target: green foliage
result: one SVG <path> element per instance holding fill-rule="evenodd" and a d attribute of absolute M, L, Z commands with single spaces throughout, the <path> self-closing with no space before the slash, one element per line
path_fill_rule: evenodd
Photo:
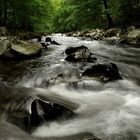
<path fill-rule="evenodd" d="M 124 26 L 135 25 L 140 26 L 140 18 L 139 20 L 140 12 L 140 1 L 138 0 L 82 0 L 23 0 L 0 0 L 0 26 L 6 26 L 13 29 L 28 31 L 57 32 L 64 32 L 78 30 L 97 28 L 104 28 L 111 27 L 114 25 L 120 26 Z"/>
<path fill-rule="evenodd" d="M 46 0 L 15 0 L 0 0 L 0 22 L 1 20 L 0 25 L 6 26 L 10 28 L 13 28 L 25 30 L 36 30 L 38 28 L 37 25 L 40 25 L 41 29 L 43 24 L 42 25 L 43 18 L 46 19 L 47 7 L 48 1 Z"/>
<path fill-rule="evenodd" d="M 56 0 L 51 0 L 52 4 L 52 11 L 54 11 L 53 15 L 51 15 L 51 19 L 49 26 L 50 31 L 57 32 L 65 32 L 74 30 L 78 30 L 96 28 L 104 28 L 106 25 L 106 17 L 104 8 L 103 3 L 101 0 L 68 0 L 57 0 L 57 7 L 56 4 Z"/>
<path fill-rule="evenodd" d="M 139 20 L 140 14 L 140 1 L 138 0 L 132 0 L 134 1 L 128 0 L 119 0 L 120 4 L 119 7 L 119 11 L 121 11 L 119 15 L 120 19 L 119 17 L 118 22 L 122 25 L 131 25 L 140 26 L 140 18 Z"/>
<path fill-rule="evenodd" d="M 55 12 L 51 15 L 51 19 L 48 26 L 50 31 L 55 32 L 64 32 L 76 30 L 90 29 L 93 28 L 106 28 L 114 26 L 124 27 L 126 26 L 133 25 L 140 26 L 140 21 L 138 17 L 140 17 L 140 1 L 138 0 L 132 0 L 134 1 L 128 0 L 56 0 L 50 0 L 54 2 L 52 2 L 52 11 L 54 11 Z"/>

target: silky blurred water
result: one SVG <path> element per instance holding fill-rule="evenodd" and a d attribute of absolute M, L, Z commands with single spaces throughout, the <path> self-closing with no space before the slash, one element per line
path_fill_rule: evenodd
<path fill-rule="evenodd" d="M 48 50 L 44 50 L 43 55 L 39 58 L 34 59 L 15 62 L 14 61 L 8 62 L 0 62 L 0 80 L 3 84 L 12 86 L 17 87 L 27 87 L 34 88 L 35 91 L 45 95 L 47 91 L 50 91 L 54 97 L 59 96 L 63 99 L 70 101 L 79 105 L 78 109 L 74 110 L 77 116 L 69 120 L 48 122 L 44 124 L 35 130 L 32 135 L 35 136 L 46 137 L 57 136 L 66 136 L 75 134 L 83 132 L 87 132 L 92 133 L 96 136 L 104 140 L 135 140 L 140 139 L 140 47 L 136 46 L 120 45 L 111 45 L 103 41 L 83 40 L 79 38 L 69 37 L 59 34 L 60 35 L 54 35 L 50 36 L 61 45 L 49 45 Z M 94 63 L 87 63 L 71 64 L 64 61 L 66 56 L 64 50 L 68 47 L 75 46 L 79 46 L 84 45 L 88 47 L 91 51 L 97 58 L 97 63 L 115 63 L 118 67 L 123 78 L 124 79 L 107 83 L 102 83 L 98 81 L 90 79 L 91 80 L 82 80 L 80 77 L 80 73 L 85 69 Z M 60 77 L 57 75 L 62 75 Z"/>

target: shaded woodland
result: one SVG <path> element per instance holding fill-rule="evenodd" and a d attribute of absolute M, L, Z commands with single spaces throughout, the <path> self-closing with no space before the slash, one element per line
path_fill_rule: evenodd
<path fill-rule="evenodd" d="M 126 27 L 132 25 L 139 27 L 140 25 L 140 19 L 137 17 L 140 17 L 140 1 L 138 0 L 96 0 L 52 0 L 15 0 L 0 0 L 0 26 L 4 26 L 10 29 L 22 30 L 27 31 L 32 31 L 63 32 L 79 30 L 87 29 L 100 28 L 105 28 L 105 29 L 113 27 Z"/>

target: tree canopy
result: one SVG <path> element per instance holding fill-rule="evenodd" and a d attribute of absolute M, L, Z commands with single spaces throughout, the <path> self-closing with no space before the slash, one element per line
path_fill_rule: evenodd
<path fill-rule="evenodd" d="M 47 14 L 48 5 L 49 1 L 45 0 L 15 0 L 0 0 L 0 25 L 3 26 L 25 30 L 31 30 L 38 29 L 39 26 L 40 30 L 44 25 L 44 21 L 48 20 L 47 19 L 46 12 Z"/>
<path fill-rule="evenodd" d="M 4 26 L 15 29 L 31 31 L 37 31 L 60 32 L 65 32 L 75 30 L 87 29 L 92 28 L 108 28 L 116 26 L 121 26 L 119 27 L 127 26 L 131 25 L 140 26 L 140 19 L 138 18 L 140 15 L 140 1 L 136 0 L 130 1 L 132 0 L 23 0 L 0 0 L 0 26 Z"/>

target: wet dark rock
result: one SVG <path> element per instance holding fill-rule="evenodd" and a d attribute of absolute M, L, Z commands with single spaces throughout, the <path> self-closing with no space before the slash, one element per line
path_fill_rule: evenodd
<path fill-rule="evenodd" d="M 47 121 L 51 121 L 56 120 L 62 118 L 60 119 L 69 118 L 71 117 L 75 114 L 73 113 L 68 109 L 56 103 L 50 102 L 46 102 L 42 100 L 38 99 L 37 99 L 33 101 L 31 105 L 31 111 L 32 113 L 26 117 L 24 118 L 24 122 L 26 131 L 30 131 L 29 132 L 43 123 Z"/>
<path fill-rule="evenodd" d="M 70 47 L 65 50 L 66 55 L 71 55 L 76 52 L 82 50 L 83 52 L 86 51 L 84 52 L 89 51 L 88 47 L 84 46 L 79 46 L 77 47 Z"/>
<path fill-rule="evenodd" d="M 56 120 L 61 118 L 66 119 L 73 116 L 74 115 L 73 111 L 64 106 L 60 104 L 56 101 L 58 99 L 50 99 L 50 97 L 49 96 L 41 95 L 35 95 L 35 91 L 29 88 L 20 88 L 16 89 L 2 85 L 0 85 L 0 97 L 1 95 L 0 101 L 1 105 L 0 106 L 0 117 L 5 116 L 6 114 L 5 120 L 15 125 L 28 132 L 31 132 L 35 128 L 43 123 L 43 122 L 48 121 Z M 6 88 L 6 92 L 5 90 Z"/>
<path fill-rule="evenodd" d="M 70 55 L 76 51 L 76 48 L 72 47 L 68 47 L 65 51 L 66 55 Z"/>
<path fill-rule="evenodd" d="M 96 58 L 95 57 L 91 57 L 92 55 L 92 54 L 89 49 L 85 46 L 80 46 L 78 47 L 70 47 L 65 50 L 65 52 L 67 56 L 65 59 L 66 61 L 73 62 L 92 62 L 96 60 Z"/>
<path fill-rule="evenodd" d="M 51 42 L 53 40 L 49 37 L 46 37 L 45 40 L 45 42 Z"/>
<path fill-rule="evenodd" d="M 122 77 L 119 72 L 118 67 L 117 68 L 116 64 L 110 63 L 108 64 L 98 64 L 94 65 L 86 70 L 82 73 L 82 77 L 89 77 L 94 78 L 98 80 L 103 80 L 101 81 L 107 82 L 109 81 L 122 79 Z"/>
<path fill-rule="evenodd" d="M 51 37 L 46 37 L 44 36 L 40 37 L 42 36 L 38 37 L 38 42 L 40 42 L 43 47 L 45 47 L 49 45 L 61 45 L 59 43 L 54 40 L 53 41 Z"/>
<path fill-rule="evenodd" d="M 41 44 L 43 48 L 48 48 L 48 46 L 49 44 L 45 42 L 41 42 L 40 44 Z"/>
<path fill-rule="evenodd" d="M 41 42 L 42 41 L 42 37 L 40 35 L 37 39 L 38 42 Z"/>

